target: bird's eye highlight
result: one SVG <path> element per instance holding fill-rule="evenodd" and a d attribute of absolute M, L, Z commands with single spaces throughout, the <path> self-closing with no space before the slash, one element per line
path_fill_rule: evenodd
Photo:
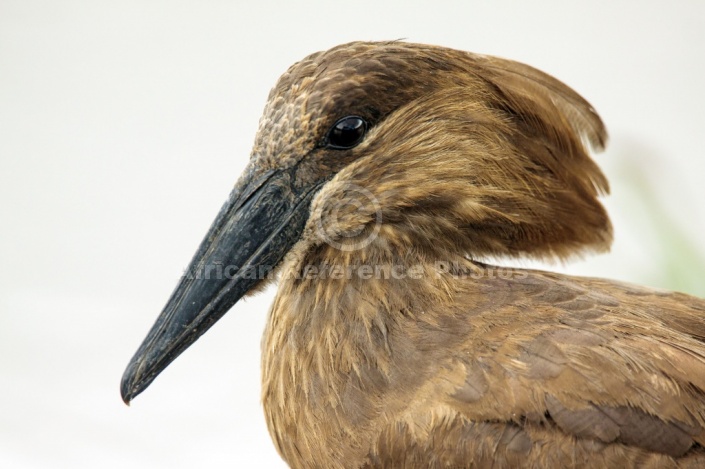
<path fill-rule="evenodd" d="M 364 119 L 358 116 L 347 116 L 338 120 L 331 128 L 328 132 L 326 139 L 326 146 L 335 149 L 347 149 L 352 148 L 360 143 L 365 135 L 368 125 Z"/>

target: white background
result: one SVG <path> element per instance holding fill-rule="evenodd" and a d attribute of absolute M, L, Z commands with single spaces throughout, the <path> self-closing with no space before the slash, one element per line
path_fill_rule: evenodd
<path fill-rule="evenodd" d="M 562 268 L 569 272 L 612 277 L 705 295 L 704 262 L 705 203 L 703 138 L 705 123 L 705 2 L 562 2 L 437 2 L 431 7 L 419 2 L 333 1 L 314 3 L 195 1 L 0 1 L 0 467 L 82 468 L 279 467 L 283 465 L 269 439 L 259 401 L 259 342 L 272 290 L 235 306 L 223 320 L 165 371 L 128 409 L 119 399 L 120 374 L 159 312 L 246 161 L 269 88 L 290 64 L 314 51 L 352 40 L 408 39 L 501 56 L 526 62 L 557 76 L 583 94 L 603 116 L 611 133 L 609 150 L 596 158 L 611 180 L 613 191 L 606 203 L 615 220 L 616 241 L 611 254 Z"/>

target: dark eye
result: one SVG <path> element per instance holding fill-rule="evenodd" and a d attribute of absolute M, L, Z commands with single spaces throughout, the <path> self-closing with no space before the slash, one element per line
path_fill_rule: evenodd
<path fill-rule="evenodd" d="M 362 118 L 358 116 L 347 116 L 337 121 L 328 132 L 326 139 L 328 148 L 339 149 L 348 149 L 353 147 L 361 142 L 367 130 L 367 122 Z"/>

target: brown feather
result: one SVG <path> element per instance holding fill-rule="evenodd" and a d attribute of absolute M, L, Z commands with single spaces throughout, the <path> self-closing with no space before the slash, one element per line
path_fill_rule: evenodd
<path fill-rule="evenodd" d="M 564 259 L 587 252 L 608 250 L 612 234 L 609 218 L 596 196 L 608 192 L 607 180 L 589 156 L 587 144 L 599 151 L 607 141 L 604 125 L 592 107 L 573 90 L 549 75 L 517 62 L 430 46 L 394 42 L 348 44 L 312 55 L 290 68 L 272 91 L 253 150 L 252 168 L 283 168 L 298 164 L 297 176 L 302 182 L 324 174 L 333 177 L 314 198 L 305 232 L 279 268 L 280 284 L 263 339 L 263 400 L 267 423 L 278 450 L 292 467 L 699 467 L 705 464 L 705 301 L 687 295 L 661 292 L 617 282 L 519 269 L 501 270 L 478 260 L 498 256 Z M 365 140 L 352 150 L 332 152 L 319 145 L 326 131 L 339 118 L 353 113 L 368 118 L 373 125 Z M 354 272 L 341 278 L 302 275 L 311 266 Z M 361 266 L 374 266 L 381 273 L 366 279 L 356 273 Z M 343 249 L 320 235 L 323 227 Z M 398 268 L 406 275 L 381 275 Z"/>

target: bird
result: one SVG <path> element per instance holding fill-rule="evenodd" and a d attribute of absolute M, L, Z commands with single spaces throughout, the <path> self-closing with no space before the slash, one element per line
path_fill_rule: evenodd
<path fill-rule="evenodd" d="M 397 41 L 347 43 L 310 55 L 288 68 L 269 94 L 248 163 L 169 300 L 123 375 L 120 391 L 126 404 L 146 389 L 156 376 L 240 300 L 274 282 L 279 283 L 262 338 L 262 406 L 271 437 L 284 462 L 295 468 L 705 467 L 705 299 L 611 280 L 505 266 L 523 260 L 564 261 L 609 250 L 614 230 L 600 198 L 609 192 L 608 181 L 591 156 L 605 147 L 608 132 L 596 111 L 582 96 L 555 77 L 519 62 L 437 46 Z"/>

